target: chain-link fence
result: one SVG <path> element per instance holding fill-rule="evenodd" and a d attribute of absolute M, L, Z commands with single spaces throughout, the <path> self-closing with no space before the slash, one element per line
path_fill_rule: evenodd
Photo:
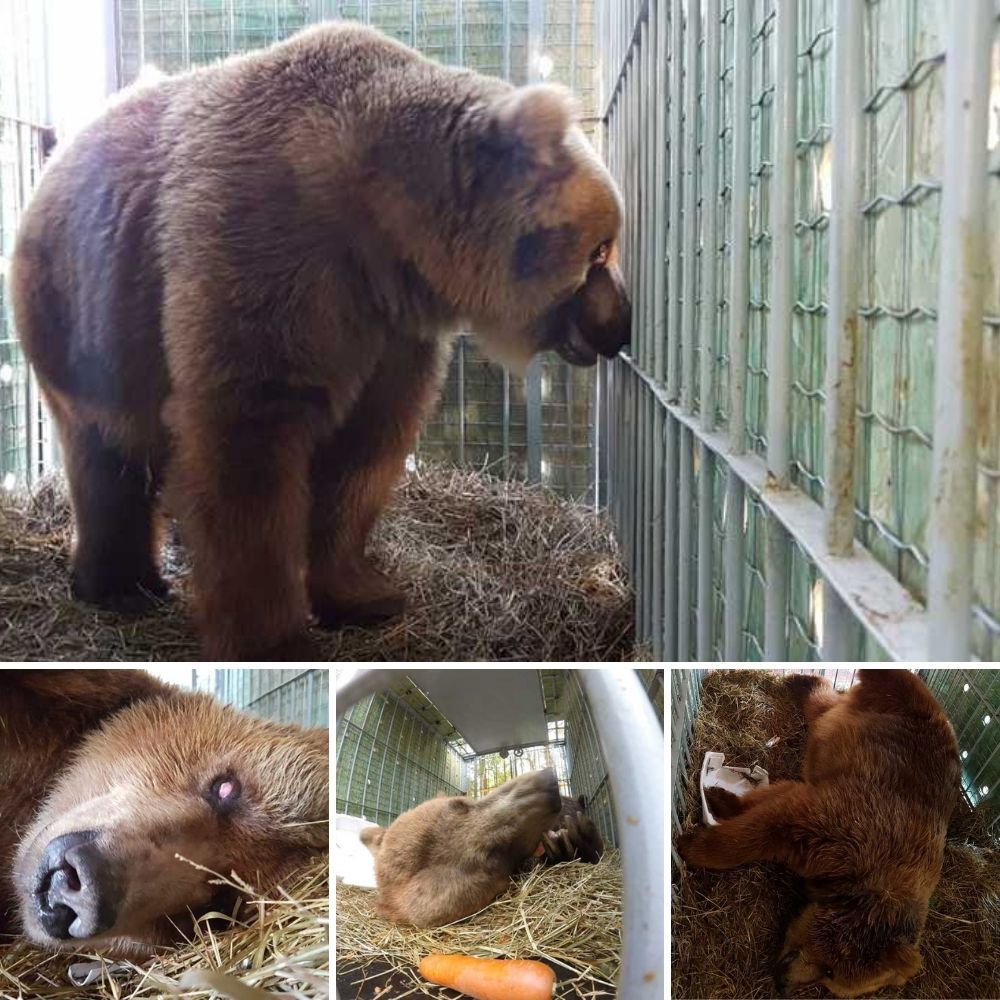
<path fill-rule="evenodd" d="M 618 524 L 636 583 L 639 632 L 664 659 L 996 657 L 1000 648 L 1000 387 L 1000 241 L 1000 6 L 993 0 L 947 5 L 905 0 L 604 0 L 599 6 L 602 106 L 609 162 L 626 198 L 628 223 L 622 257 L 635 297 L 633 338 L 627 359 L 601 367 L 601 491 Z"/>
<path fill-rule="evenodd" d="M 325 669 L 214 668 L 210 689 L 222 700 L 254 714 L 280 722 L 288 722 L 306 726 L 329 727 L 329 671 Z"/>
<path fill-rule="evenodd" d="M 15 335 L 8 283 L 9 267 L 17 225 L 40 171 L 46 134 L 43 128 L 44 104 L 42 77 L 44 70 L 43 26 L 40 6 L 30 0 L 0 0 L 0 490 L 15 491 L 30 485 L 39 470 L 48 444 L 46 427 L 43 423 L 34 384 Z"/>

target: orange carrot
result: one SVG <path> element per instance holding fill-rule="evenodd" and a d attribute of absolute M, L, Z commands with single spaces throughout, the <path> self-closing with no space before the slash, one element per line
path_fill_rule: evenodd
<path fill-rule="evenodd" d="M 420 962 L 419 969 L 421 975 L 435 984 L 455 989 L 476 1000 L 551 1000 L 556 979 L 553 971 L 543 963 L 527 960 L 483 959 L 460 955 L 429 955 Z"/>

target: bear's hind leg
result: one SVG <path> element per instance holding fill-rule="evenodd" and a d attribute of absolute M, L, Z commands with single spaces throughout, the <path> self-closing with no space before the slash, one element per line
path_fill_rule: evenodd
<path fill-rule="evenodd" d="M 77 599 L 123 613 L 144 612 L 168 595 L 168 589 L 158 570 L 154 553 L 155 544 L 154 503 L 145 466 L 129 458 L 108 442 L 96 425 L 68 426 L 63 423 L 61 436 L 75 519 L 76 537 L 71 563 L 71 591 Z"/>

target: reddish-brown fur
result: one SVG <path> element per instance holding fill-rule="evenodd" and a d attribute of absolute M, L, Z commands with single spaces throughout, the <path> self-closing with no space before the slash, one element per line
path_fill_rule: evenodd
<path fill-rule="evenodd" d="M 133 670 L 13 670 L 0 673 L 0 938 L 19 932 L 48 947 L 96 948 L 114 953 L 141 954 L 177 939 L 177 929 L 191 928 L 190 910 L 199 911 L 220 900 L 208 874 L 176 858 L 176 854 L 225 875 L 235 870 L 247 883 L 264 888 L 328 844 L 328 732 L 275 724 L 239 713 L 208 696 L 184 692 Z M 55 838 L 83 830 L 97 831 L 96 847 L 116 873 L 122 896 L 114 925 L 96 937 L 59 941 L 47 933 L 38 919 L 36 897 L 39 860 Z M 237 775 L 242 793 L 231 812 L 221 816 L 205 799 L 205 789 L 222 773 Z"/>
<path fill-rule="evenodd" d="M 908 670 L 864 669 L 856 686 L 841 696 L 818 677 L 791 677 L 788 682 L 801 700 L 809 731 L 801 781 L 780 781 L 740 798 L 714 790 L 709 804 L 722 821 L 715 827 L 701 826 L 680 836 L 677 849 L 688 864 L 721 870 L 756 861 L 782 862 L 805 878 L 808 905 L 790 926 L 776 973 L 780 989 L 819 981 L 838 997 L 859 997 L 887 985 L 901 985 L 922 967 L 918 946 L 931 895 L 940 877 L 947 824 L 957 798 L 959 769 L 953 728 L 923 682 Z"/>
<path fill-rule="evenodd" d="M 381 915 L 396 922 L 418 926 L 437 926 L 462 918 L 486 906 L 509 886 L 511 877 L 537 849 L 543 833 L 559 821 L 561 800 L 554 771 L 548 769 L 515 777 L 482 799 L 472 801 L 463 796 L 439 797 L 428 800 L 398 817 L 388 828 L 369 827 L 359 835 L 374 856 L 379 895 L 376 909 Z"/>
<path fill-rule="evenodd" d="M 622 213 L 614 184 L 573 122 L 572 102 L 559 87 L 514 88 L 493 79 L 436 65 L 372 29 L 325 24 L 269 49 L 133 91 L 52 158 L 20 228 L 10 279 L 19 332 L 60 429 L 77 525 L 71 582 L 78 598 L 130 611 L 167 594 L 157 566 L 156 524 L 160 491 L 192 554 L 196 610 L 207 658 L 309 657 L 305 629 L 312 614 L 325 626 L 383 618 L 403 609 L 403 595 L 369 563 L 364 546 L 441 382 L 453 331 L 468 323 L 496 357 L 522 365 L 536 351 L 552 347 L 580 365 L 614 354 L 627 339 L 631 314 L 613 249 Z"/>

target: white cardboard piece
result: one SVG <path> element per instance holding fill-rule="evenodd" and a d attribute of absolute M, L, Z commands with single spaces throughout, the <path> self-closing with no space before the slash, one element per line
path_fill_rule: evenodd
<path fill-rule="evenodd" d="M 725 756 L 718 752 L 707 752 L 703 760 L 700 779 L 700 787 L 704 822 L 708 825 L 718 825 L 719 821 L 712 814 L 706 801 L 705 788 L 719 786 L 739 796 L 745 795 L 756 788 L 765 787 L 769 784 L 769 776 L 767 771 L 758 765 L 752 768 L 731 767 L 724 764 Z"/>

